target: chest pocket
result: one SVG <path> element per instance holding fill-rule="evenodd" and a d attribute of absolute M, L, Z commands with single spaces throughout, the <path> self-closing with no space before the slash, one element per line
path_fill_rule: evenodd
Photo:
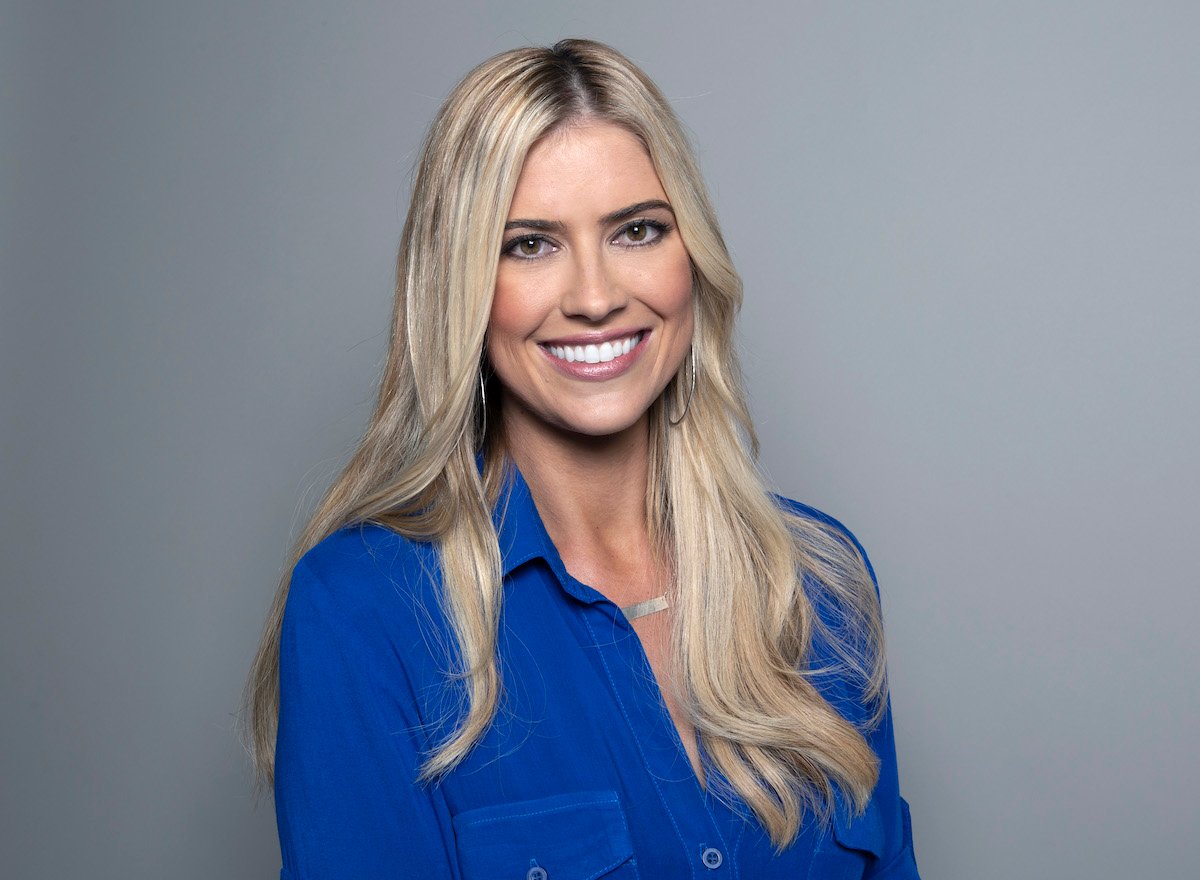
<path fill-rule="evenodd" d="M 877 862 L 883 851 L 883 827 L 877 806 L 872 799 L 863 814 L 850 820 L 839 810 L 832 823 L 830 832 L 823 834 L 814 856 L 809 880 L 861 880 L 867 870 Z"/>
<path fill-rule="evenodd" d="M 603 877 L 612 880 L 634 880 L 638 877 L 629 831 L 619 799 L 614 791 L 587 791 L 466 810 L 454 817 L 453 824 L 459 862 L 464 880 L 592 880 Z"/>

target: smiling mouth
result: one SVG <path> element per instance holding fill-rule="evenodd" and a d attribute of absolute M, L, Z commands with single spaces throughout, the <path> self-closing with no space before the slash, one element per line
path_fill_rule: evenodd
<path fill-rule="evenodd" d="M 591 364 L 606 363 L 628 353 L 639 344 L 645 335 L 642 330 L 627 337 L 598 344 L 578 345 L 570 346 L 546 345 L 542 347 L 553 357 L 571 364 L 577 362 Z"/>

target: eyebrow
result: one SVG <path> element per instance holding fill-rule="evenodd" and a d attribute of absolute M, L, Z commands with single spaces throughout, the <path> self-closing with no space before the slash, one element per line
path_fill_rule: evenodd
<path fill-rule="evenodd" d="M 627 207 L 619 209 L 606 215 L 600 219 L 599 225 L 606 226 L 652 209 L 664 209 L 674 214 L 671 205 L 663 200 L 655 199 L 636 203 Z M 506 222 L 504 229 L 508 230 L 520 228 L 525 228 L 546 231 L 563 232 L 566 226 L 560 221 L 554 221 L 539 219 L 517 219 Z"/>

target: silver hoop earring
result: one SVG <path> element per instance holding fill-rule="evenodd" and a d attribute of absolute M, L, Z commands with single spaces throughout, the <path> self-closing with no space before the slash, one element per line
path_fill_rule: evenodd
<path fill-rule="evenodd" d="M 689 350 L 690 354 L 689 361 L 690 359 L 691 374 L 689 390 L 684 409 L 677 418 L 669 418 L 669 423 L 673 426 L 680 424 L 689 410 L 691 401 L 695 391 L 696 377 L 696 367 L 695 362 L 694 343 Z"/>
<path fill-rule="evenodd" d="M 481 446 L 486 436 L 486 429 L 487 407 L 485 381 L 482 368 L 478 374 L 480 393 L 480 421 L 481 425 L 480 434 L 480 440 Z"/>

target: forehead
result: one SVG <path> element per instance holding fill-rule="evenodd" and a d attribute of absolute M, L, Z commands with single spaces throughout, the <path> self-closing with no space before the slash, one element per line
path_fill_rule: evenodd
<path fill-rule="evenodd" d="M 579 215 L 592 212 L 600 214 L 644 200 L 667 198 L 648 153 L 640 140 L 626 129 L 607 122 L 588 122 L 555 129 L 536 142 L 528 152 L 519 177 L 509 217 L 536 217 Z"/>

